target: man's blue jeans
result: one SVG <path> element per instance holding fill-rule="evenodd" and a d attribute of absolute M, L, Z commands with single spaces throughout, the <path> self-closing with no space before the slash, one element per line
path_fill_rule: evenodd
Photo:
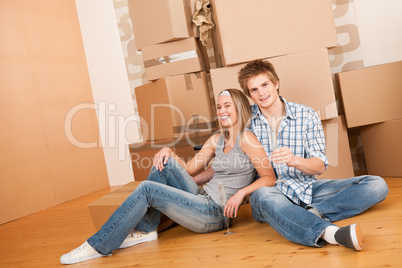
<path fill-rule="evenodd" d="M 322 247 L 326 242 L 320 239 L 324 231 L 329 225 L 333 225 L 331 222 L 345 219 L 359 214 L 376 204 L 384 200 L 388 193 L 388 188 L 386 183 L 381 177 L 375 176 L 361 176 L 348 179 L 320 179 L 314 182 L 313 187 L 313 201 L 309 206 L 297 205 L 291 201 L 275 187 L 263 187 L 253 192 L 250 199 L 254 219 L 259 222 L 266 222 L 279 233 L 287 239 L 293 242 L 308 246 L 318 247 Z M 321 218 L 306 210 L 311 207 L 315 208 L 320 213 Z"/>
<path fill-rule="evenodd" d="M 209 197 L 200 194 L 200 189 L 189 174 L 174 159 L 170 157 L 163 170 L 159 172 L 153 167 L 147 180 L 142 182 L 113 214 L 97 233 L 90 237 L 87 241 L 96 251 L 103 255 L 110 255 L 112 251 L 118 248 L 127 236 L 133 229 L 144 232 L 147 232 L 156 230 L 160 221 L 160 213 L 163 213 L 177 223 L 197 233 L 204 233 L 217 231 L 226 227 L 223 212 L 223 208 Z"/>

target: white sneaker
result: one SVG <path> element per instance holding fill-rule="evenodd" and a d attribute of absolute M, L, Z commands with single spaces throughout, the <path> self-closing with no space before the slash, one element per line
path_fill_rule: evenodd
<path fill-rule="evenodd" d="M 152 241 L 157 239 L 158 238 L 158 234 L 157 231 L 153 231 L 148 233 L 143 233 L 136 231 L 133 230 L 126 238 L 123 242 L 119 248 L 120 249 L 126 248 L 141 243 Z"/>
<path fill-rule="evenodd" d="M 91 245 L 90 246 L 86 240 L 81 246 L 62 256 L 61 255 L 60 262 L 63 264 L 73 264 L 96 258 L 101 257 L 103 256 L 93 249 Z"/>

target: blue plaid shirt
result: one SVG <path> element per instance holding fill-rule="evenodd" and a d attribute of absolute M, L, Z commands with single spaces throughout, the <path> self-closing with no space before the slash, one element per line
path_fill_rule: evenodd
<path fill-rule="evenodd" d="M 306 158 L 316 157 L 322 160 L 327 168 L 328 164 L 328 160 L 325 153 L 325 140 L 321 122 L 314 110 L 308 106 L 286 101 L 283 97 L 280 97 L 285 105 L 286 113 L 280 124 L 278 131 L 277 143 L 277 147 L 288 147 L 295 156 Z M 306 204 L 311 204 L 312 200 L 312 184 L 316 179 L 314 175 L 305 174 L 293 167 L 289 167 L 285 164 L 274 165 L 275 172 L 282 181 L 278 181 L 276 187 L 296 204 L 300 204 L 300 200 Z M 251 128 L 263 146 L 268 156 L 272 153 L 272 149 L 270 145 L 269 134 L 272 130 L 267 120 L 255 103 L 252 107 L 252 115 Z"/>

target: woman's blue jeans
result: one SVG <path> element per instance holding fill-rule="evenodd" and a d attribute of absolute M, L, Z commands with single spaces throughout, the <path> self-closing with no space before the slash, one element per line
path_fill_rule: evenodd
<path fill-rule="evenodd" d="M 388 193 L 388 186 L 382 178 L 377 176 L 361 176 L 348 179 L 320 179 L 314 182 L 313 187 L 313 199 L 312 204 L 308 206 L 295 204 L 283 194 L 275 187 L 263 187 L 253 192 L 250 199 L 254 219 L 259 222 L 266 222 L 279 233 L 287 239 L 293 242 L 307 246 L 322 247 L 326 242 L 320 239 L 327 226 L 333 225 L 331 222 L 345 219 L 359 214 L 376 204 L 384 200 Z M 311 207 L 315 208 L 320 213 L 321 218 L 306 210 Z"/>
<path fill-rule="evenodd" d="M 177 223 L 197 233 L 204 233 L 217 231 L 226 227 L 223 212 L 223 208 L 209 197 L 200 194 L 200 189 L 189 174 L 185 171 L 177 161 L 170 157 L 163 170 L 159 172 L 153 167 L 147 180 L 142 182 L 138 186 L 116 211 L 112 214 L 108 220 L 97 233 L 90 237 L 87 241 L 96 251 L 103 255 L 110 255 L 112 251 L 118 248 L 130 232 L 134 229 L 138 231 L 145 232 L 155 231 L 159 225 L 161 212 Z"/>

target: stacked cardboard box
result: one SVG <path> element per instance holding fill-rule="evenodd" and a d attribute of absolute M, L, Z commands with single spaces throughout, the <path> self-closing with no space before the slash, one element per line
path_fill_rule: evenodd
<path fill-rule="evenodd" d="M 314 1 L 308 0 L 290 0 L 286 1 L 268 0 L 251 0 L 247 1 L 239 0 L 211 0 L 215 27 L 213 31 L 213 40 L 217 66 L 220 67 L 237 64 L 260 58 L 266 58 L 294 53 L 319 48 L 337 46 L 337 41 L 331 0 Z"/>
<path fill-rule="evenodd" d="M 199 40 L 199 32 L 192 21 L 196 0 L 129 0 L 129 12 L 132 20 L 137 50 L 141 50 L 147 78 L 150 82 L 136 88 L 135 92 L 141 124 L 143 142 L 130 145 L 134 176 L 136 180 L 143 180 L 147 178 L 153 155 L 165 146 L 171 147 L 178 155 L 186 158 L 186 160 L 195 154 L 193 146 L 206 141 L 204 132 L 210 133 L 216 129 L 214 102 L 208 81 L 209 63 L 206 49 Z M 195 145 L 194 140 L 198 140 Z"/>
<path fill-rule="evenodd" d="M 195 4 L 196 0 L 128 0 L 129 11 L 132 22 L 137 50 L 142 51 L 145 70 L 148 80 L 153 81 L 165 77 L 175 75 L 209 70 L 209 63 L 207 53 L 205 48 L 197 38 L 200 35 L 192 21 L 192 15 L 195 11 Z"/>
<path fill-rule="evenodd" d="M 391 120 L 380 123 L 360 127 L 360 130 L 363 146 L 366 162 L 369 174 L 384 176 L 389 176 L 402 177 L 402 167 L 401 163 L 402 155 L 402 140 L 399 135 L 402 133 L 402 119 L 398 119 L 396 120 Z"/>
<path fill-rule="evenodd" d="M 135 39 L 137 50 L 142 50 L 142 48 L 166 42 L 194 37 L 198 37 L 199 33 L 196 27 L 191 21 L 192 14 L 195 12 L 195 4 L 196 0 L 129 0 L 128 3 Z"/>
<path fill-rule="evenodd" d="M 212 102 L 207 82 L 207 77 L 205 72 L 196 72 L 198 73 L 185 74 L 163 78 L 136 88 L 136 96 L 139 114 L 144 121 L 144 125 L 142 125 L 142 130 L 143 140 L 153 140 L 170 139 L 180 135 L 183 132 L 196 131 L 202 129 L 209 129 L 214 128 L 215 124 L 214 119 L 215 114 L 211 104 Z M 145 131 L 150 129 L 150 133 Z"/>
<path fill-rule="evenodd" d="M 330 164 L 326 171 L 322 174 L 315 177 L 320 178 L 350 178 L 354 176 L 354 170 L 351 156 L 349 143 L 347 130 L 344 118 L 343 116 L 339 116 L 339 117 L 323 121 L 323 128 L 327 145 L 326 152 L 327 157 Z"/>
<path fill-rule="evenodd" d="M 164 139 L 157 141 L 149 141 L 141 143 L 131 144 L 129 146 L 130 153 L 134 175 L 136 180 L 146 180 L 149 174 L 152 167 L 153 161 L 153 156 L 160 150 L 164 147 L 169 147 L 179 156 L 186 162 L 190 160 L 195 154 L 194 150 L 194 146 L 199 145 L 205 143 L 208 139 L 213 133 L 211 132 L 207 132 L 203 133 L 189 134 L 182 133 L 181 137 L 176 138 L 172 139 Z"/>
<path fill-rule="evenodd" d="M 402 101 L 402 81 L 401 77 L 402 69 L 402 61 L 401 61 L 339 73 L 337 75 L 339 82 L 345 113 L 347 125 L 350 128 L 368 125 L 402 118 L 401 99 Z"/>
<path fill-rule="evenodd" d="M 370 174 L 384 176 L 402 176 L 402 171 L 400 163 L 402 146 L 399 137 L 402 125 L 402 111 L 401 107 L 402 93 L 402 82 L 400 75 L 402 72 L 402 61 L 389 63 L 345 72 L 337 74 L 344 107 L 347 125 L 350 128 L 359 128 L 368 172 Z"/>
<path fill-rule="evenodd" d="M 205 70 L 205 71 L 209 71 L 209 64 L 206 50 L 204 46 L 200 45 L 198 41 L 194 37 L 182 40 L 159 44 L 142 48 L 142 54 L 146 75 L 150 81 L 159 79 L 165 77 L 182 74 L 197 72 Z"/>

